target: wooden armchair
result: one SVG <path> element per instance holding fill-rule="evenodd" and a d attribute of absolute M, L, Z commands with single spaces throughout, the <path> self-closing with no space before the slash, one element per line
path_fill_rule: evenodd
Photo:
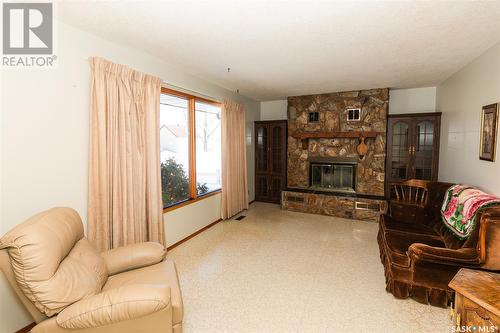
<path fill-rule="evenodd" d="M 392 185 L 391 190 L 389 207 L 390 215 L 396 220 L 408 220 L 409 218 L 417 218 L 420 212 L 426 205 L 428 197 L 428 186 L 430 181 L 415 179 L 411 179 L 401 183 Z"/>

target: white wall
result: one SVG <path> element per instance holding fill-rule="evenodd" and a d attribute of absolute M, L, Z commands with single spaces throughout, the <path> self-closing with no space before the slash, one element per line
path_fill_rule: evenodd
<path fill-rule="evenodd" d="M 435 112 L 436 96 L 436 87 L 426 87 L 422 88 L 400 89 L 390 89 L 389 110 L 389 114 L 399 114 L 418 113 Z"/>
<path fill-rule="evenodd" d="M 260 103 L 260 120 L 287 120 L 287 100 L 276 100 L 272 101 L 265 101 Z"/>
<path fill-rule="evenodd" d="M 164 218 L 166 226 L 166 240 L 167 246 L 172 245 L 192 234 L 193 232 L 201 229 L 211 223 L 220 219 L 221 215 L 220 213 L 221 205 L 220 206 L 221 195 L 218 194 L 185 206 L 164 214 Z"/>
<path fill-rule="evenodd" d="M 497 155 L 495 163 L 479 160 L 480 118 L 482 106 L 494 103 L 500 103 L 500 42 L 437 87 L 437 110 L 442 112 L 441 140 L 440 153 L 439 179 L 445 181 L 466 183 L 477 186 L 496 195 L 500 195 L 500 153 L 497 140 Z"/>
<path fill-rule="evenodd" d="M 58 21 L 57 31 L 58 35 L 58 67 L 50 70 L 2 70 L 1 131 L 0 147 L 1 161 L 1 216 L 0 235 L 37 212 L 57 205 L 70 206 L 78 211 L 86 224 L 89 108 L 90 67 L 87 59 L 91 56 L 99 56 L 160 77 L 169 83 L 219 99 L 229 98 L 245 104 L 247 109 L 248 147 L 248 161 L 250 200 L 254 198 L 253 189 L 253 121 L 260 117 L 260 103 L 252 100 L 185 73 L 173 66 L 144 52 L 136 50 L 107 41 Z M 169 242 L 188 235 L 219 218 L 220 214 L 219 196 L 214 196 L 209 199 L 179 209 L 165 215 L 167 235 Z M 11 301 L 12 297 L 0 273 L 1 311 L 5 317 L 0 320 L 0 333 L 14 331 L 31 322 L 22 309 Z"/>
<path fill-rule="evenodd" d="M 20 302 L 4 280 L 3 276 L 0 272 L 0 333 L 6 332 L 10 333 L 32 321 L 28 314 L 24 311 Z M 4 160 L 2 144 L 3 138 L 3 118 L 1 115 L 3 115 L 4 111 L 2 103 L 0 103 L 0 162 Z M 3 161 L 0 165 L 0 202 L 1 204 L 4 196 L 3 190 L 4 186 L 2 168 L 3 170 Z M 1 217 L 3 213 L 3 205 L 0 204 L 0 236 L 4 227 L 4 221 Z M 4 96 L 2 87 L 3 85 L 3 80 L 0 80 L 0 101 L 3 101 Z M 0 75 L 4 74 L 0 69 Z"/>

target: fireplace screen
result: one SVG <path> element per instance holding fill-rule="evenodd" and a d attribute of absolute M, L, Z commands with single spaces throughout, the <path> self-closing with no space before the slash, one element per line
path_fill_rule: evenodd
<path fill-rule="evenodd" d="M 311 188 L 355 192 L 355 165 L 351 164 L 323 163 L 310 163 L 310 184 Z"/>

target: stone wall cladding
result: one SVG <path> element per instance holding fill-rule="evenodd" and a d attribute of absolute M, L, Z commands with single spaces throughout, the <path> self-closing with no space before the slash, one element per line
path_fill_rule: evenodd
<path fill-rule="evenodd" d="M 307 193 L 291 191 L 282 191 L 282 208 L 287 210 L 332 216 L 344 218 L 361 220 L 375 222 L 379 221 L 380 215 L 387 212 L 387 202 L 382 200 L 359 198 L 336 196 L 312 193 Z M 381 205 L 378 211 L 362 209 L 356 209 L 356 202 Z"/>
<path fill-rule="evenodd" d="M 384 132 L 373 139 L 365 139 L 369 151 L 362 161 L 358 158 L 356 188 L 357 193 L 376 195 L 384 196 L 385 154 L 387 117 L 389 97 L 389 91 L 386 87 L 382 89 L 376 89 L 313 95 L 288 97 L 288 179 L 287 183 L 289 187 L 299 187 L 308 188 L 309 181 L 308 159 L 312 157 L 359 157 L 355 149 L 359 143 L 358 138 L 309 139 L 308 149 L 302 149 L 301 141 L 293 137 L 296 133 L 313 132 L 344 131 L 371 131 Z M 347 122 L 347 108 L 361 108 L 361 121 Z M 308 114 L 315 111 L 319 112 L 319 122 L 308 123 Z"/>

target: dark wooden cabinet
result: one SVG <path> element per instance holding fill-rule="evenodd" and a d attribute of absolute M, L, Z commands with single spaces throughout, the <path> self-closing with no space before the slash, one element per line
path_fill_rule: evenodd
<path fill-rule="evenodd" d="M 281 192 L 286 186 L 286 165 L 287 125 L 287 121 L 259 121 L 255 123 L 255 200 L 268 202 L 279 203 L 281 199 Z"/>
<path fill-rule="evenodd" d="M 390 190 L 393 185 L 409 179 L 419 179 L 433 181 L 437 181 L 438 175 L 439 146 L 441 113 L 437 112 L 433 113 L 408 114 L 398 115 L 389 115 L 388 119 L 387 138 L 386 181 L 386 196 L 390 196 Z"/>

